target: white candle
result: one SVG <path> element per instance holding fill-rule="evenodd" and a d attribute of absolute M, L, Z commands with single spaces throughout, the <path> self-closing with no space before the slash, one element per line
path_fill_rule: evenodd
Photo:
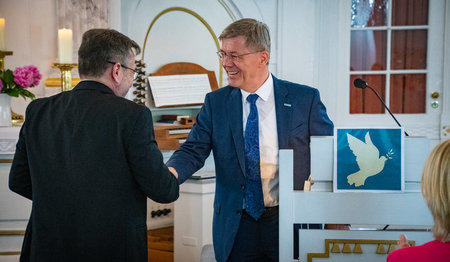
<path fill-rule="evenodd" d="M 58 30 L 58 41 L 59 59 L 59 63 L 72 63 L 72 30 L 63 28 Z"/>
<path fill-rule="evenodd" d="M 0 50 L 2 51 L 6 51 L 5 30 L 5 20 L 4 18 L 0 18 Z"/>

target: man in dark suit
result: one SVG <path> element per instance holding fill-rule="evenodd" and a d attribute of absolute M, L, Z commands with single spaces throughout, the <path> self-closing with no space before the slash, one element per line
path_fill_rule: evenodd
<path fill-rule="evenodd" d="M 151 111 L 147 108 L 123 98 L 132 85 L 135 65 L 135 55 L 140 52 L 139 46 L 126 36 L 114 30 L 104 29 L 93 29 L 84 33 L 79 52 L 79 72 L 82 80 L 73 90 L 31 102 L 26 111 L 26 120 L 21 131 L 10 173 L 9 186 L 12 191 L 32 200 L 32 209 L 22 248 L 21 261 L 147 261 L 146 197 L 162 203 L 174 202 L 179 196 L 179 184 L 176 178 L 166 167 L 154 138 Z"/>
<path fill-rule="evenodd" d="M 229 85 L 207 95 L 203 106 L 198 115 L 197 120 L 186 141 L 172 156 L 168 162 L 169 169 L 178 174 L 178 178 L 181 184 L 203 166 L 212 149 L 214 155 L 216 174 L 216 190 L 214 203 L 213 236 L 214 251 L 217 261 L 278 261 L 278 149 L 294 149 L 295 166 L 294 179 L 295 189 L 302 189 L 304 182 L 310 174 L 310 136 L 333 134 L 333 124 L 328 117 L 317 90 L 310 87 L 280 80 L 270 74 L 268 67 L 270 52 L 270 35 L 266 25 L 253 19 L 241 19 L 229 25 L 219 37 L 222 41 L 222 49 L 217 53 L 228 75 Z"/>

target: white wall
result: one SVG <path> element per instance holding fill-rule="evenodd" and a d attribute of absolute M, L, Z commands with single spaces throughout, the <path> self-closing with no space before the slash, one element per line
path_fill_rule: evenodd
<path fill-rule="evenodd" d="M 13 56 L 7 56 L 5 59 L 5 69 L 9 69 L 13 70 L 17 67 L 28 65 L 33 65 L 37 67 L 42 75 L 42 80 L 38 86 L 30 89 L 37 97 L 41 97 L 45 95 L 45 87 L 44 80 L 49 77 L 59 77 L 59 72 L 55 69 L 51 68 L 51 63 L 56 61 L 57 53 L 57 36 L 56 19 L 55 0 L 41 0 L 37 1 L 29 0 L 0 0 L 0 17 L 4 17 L 6 21 L 5 30 L 6 45 L 8 50 L 14 52 Z M 11 107 L 14 112 L 24 115 L 25 109 L 30 100 L 25 100 L 20 97 L 12 100 Z"/>
<path fill-rule="evenodd" d="M 286 80 L 311 86 L 320 90 L 322 100 L 326 107 L 330 118 L 335 122 L 336 94 L 337 90 L 336 83 L 336 63 L 338 53 L 337 46 L 338 33 L 336 20 L 339 20 L 339 12 L 337 11 L 338 1 L 330 0 L 304 0 L 300 1 L 282 0 L 279 3 L 278 15 L 277 13 L 279 33 L 273 41 L 277 41 L 280 47 L 278 51 L 278 76 Z"/>
<path fill-rule="evenodd" d="M 143 1 L 133 0 L 131 1 L 122 1 L 122 32 L 134 39 L 142 46 L 150 24 L 161 11 L 173 7 L 181 7 L 189 9 L 200 15 L 212 28 L 216 36 L 219 36 L 222 30 L 235 19 L 246 17 L 255 18 L 267 24 L 271 33 L 271 58 L 269 66 L 270 70 L 275 76 L 290 81 L 308 85 L 318 88 L 331 118 L 335 119 L 336 98 L 337 87 L 331 83 L 336 82 L 335 62 L 337 58 L 337 46 L 338 24 L 334 20 L 339 18 L 337 10 L 339 4 L 331 0 L 322 0 L 318 1 L 310 0 L 296 1 L 286 0 L 258 1 L 240 0 L 216 1 L 194 0 L 185 1 L 173 0 L 157 0 Z M 173 62 L 191 62 L 199 64 L 208 69 L 216 71 L 216 77 L 219 82 L 219 62 L 217 57 L 214 42 L 204 26 L 195 18 L 189 14 L 182 12 L 171 12 L 165 14 L 158 19 L 151 29 L 146 45 L 144 57 L 147 73 L 151 73 L 157 70 L 162 65 Z M 223 76 L 223 85 L 227 84 L 226 75 L 224 71 Z"/>
<path fill-rule="evenodd" d="M 223 0 L 126 0 L 110 0 L 110 26 L 122 32 L 135 40 L 142 46 L 150 23 L 158 13 L 170 7 L 183 7 L 198 13 L 212 28 L 216 37 L 234 18 L 251 17 L 265 22 L 271 31 L 272 43 L 270 69 L 277 77 L 294 82 L 310 85 L 319 89 L 331 119 L 338 125 L 346 124 L 344 115 L 348 114 L 343 108 L 348 102 L 348 86 L 343 69 L 347 58 L 339 54 L 348 53 L 346 43 L 349 37 L 347 29 L 341 26 L 349 17 L 348 6 L 349 0 Z M 43 76 L 43 80 L 50 77 L 59 77 L 59 71 L 50 66 L 56 59 L 57 53 L 55 0 L 0 0 L 0 17 L 6 17 L 6 37 L 7 45 L 14 55 L 5 58 L 7 69 L 30 64 L 37 65 Z M 157 21 L 149 35 L 144 57 L 147 73 L 153 72 L 166 63 L 184 61 L 197 63 L 208 69 L 216 71 L 216 76 L 219 81 L 219 61 L 215 54 L 216 48 L 211 36 L 201 22 L 191 15 L 181 12 L 172 12 L 164 15 Z M 55 88 L 44 88 L 44 80 L 39 86 L 30 90 L 39 97 L 47 96 L 55 92 Z M 12 109 L 22 115 L 28 102 L 21 98 L 12 100 Z M 444 86 L 441 102 L 448 101 L 448 88 Z M 380 123 L 391 124 L 389 116 L 380 115 Z M 351 122 L 357 124 L 364 124 L 365 115 Z M 225 73 L 223 73 L 223 85 L 227 83 Z M 444 59 L 448 65 L 448 54 Z M 73 69 L 73 74 L 77 76 L 77 71 Z M 449 15 L 447 10 L 446 20 Z"/>
<path fill-rule="evenodd" d="M 318 87 L 328 108 L 334 108 L 332 97 L 335 97 L 329 85 L 322 84 L 317 56 L 323 55 L 318 53 L 316 19 L 321 12 L 316 11 L 319 2 L 311 0 L 298 1 L 268 0 L 254 1 L 244 0 L 224 0 L 218 1 L 196 0 L 154 0 L 148 1 L 130 0 L 126 1 L 110 0 L 110 27 L 117 29 L 138 42 L 142 47 L 148 27 L 157 14 L 167 8 L 177 6 L 189 9 L 199 14 L 212 28 L 216 36 L 235 18 L 250 17 L 263 21 L 268 25 L 271 32 L 272 41 L 270 69 L 276 76 L 291 81 Z M 6 39 L 8 49 L 14 52 L 13 56 L 6 57 L 5 62 L 7 68 L 13 69 L 18 66 L 32 64 L 38 67 L 43 77 L 39 86 L 30 90 L 38 97 L 44 97 L 58 92 L 58 88 L 45 88 L 44 79 L 51 77 L 59 77 L 59 70 L 51 68 L 51 63 L 56 61 L 57 51 L 56 5 L 54 0 L 1 0 L 0 5 L 0 16 L 6 18 Z M 181 12 L 171 12 L 162 16 L 155 24 L 150 32 L 146 47 L 144 61 L 147 65 L 146 69 L 149 74 L 165 63 L 184 61 L 197 63 L 208 69 L 216 71 L 216 76 L 219 81 L 219 62 L 215 54 L 216 48 L 211 36 L 201 22 L 191 15 Z M 12 100 L 12 110 L 23 115 L 28 101 L 21 98 Z M 227 83 L 225 73 L 223 74 L 223 85 Z M 77 77 L 77 70 L 72 70 L 73 76 Z M 329 110 L 331 115 L 336 110 Z"/>
<path fill-rule="evenodd" d="M 157 15 L 168 8 L 179 7 L 185 8 L 198 14 L 213 30 L 215 37 L 219 36 L 223 29 L 235 19 L 246 17 L 252 17 L 265 22 L 269 27 L 273 37 L 270 67 L 272 72 L 276 73 L 276 68 L 277 43 L 276 39 L 277 31 L 277 1 L 220 1 L 188 0 L 184 1 L 174 0 L 163 0 L 141 1 L 133 0 L 131 1 L 122 1 L 122 32 L 138 42 L 143 47 L 148 28 Z M 194 16 L 186 12 L 172 11 L 165 14 L 158 18 L 149 33 L 144 52 L 147 73 L 155 72 L 162 65 L 173 62 L 189 62 L 196 63 L 207 69 L 216 71 L 216 80 L 220 81 L 219 73 L 220 69 L 219 60 L 216 54 L 217 48 L 213 39 L 206 27 Z M 226 85 L 226 75 L 222 84 Z"/>
<path fill-rule="evenodd" d="M 9 69 L 13 70 L 17 67 L 28 65 L 33 65 L 37 67 L 42 75 L 42 79 L 39 85 L 29 89 L 38 97 L 36 98 L 49 96 L 59 92 L 59 87 L 45 87 L 45 79 L 50 78 L 60 77 L 60 73 L 59 69 L 52 68 L 51 64 L 57 60 L 57 19 L 56 0 L 0 0 L 0 16 L 6 19 L 6 44 L 8 51 L 13 51 L 14 55 L 5 57 L 5 69 Z M 109 0 L 110 8 L 109 16 L 110 27 L 120 31 L 121 0 Z M 24 115 L 26 107 L 31 100 L 25 100 L 20 97 L 12 99 L 11 107 L 14 112 Z M 78 77 L 78 72 L 75 68 L 72 72 L 72 77 Z"/>

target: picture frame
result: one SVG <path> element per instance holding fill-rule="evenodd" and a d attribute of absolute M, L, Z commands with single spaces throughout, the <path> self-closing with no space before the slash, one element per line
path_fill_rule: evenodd
<path fill-rule="evenodd" d="M 351 128 L 345 127 L 339 128 L 335 126 L 334 135 L 334 169 L 333 192 L 404 192 L 404 128 L 396 127 L 379 128 L 369 127 Z"/>

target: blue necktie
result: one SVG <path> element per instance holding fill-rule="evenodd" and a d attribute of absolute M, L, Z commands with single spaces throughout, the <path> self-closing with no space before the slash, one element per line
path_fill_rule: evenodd
<path fill-rule="evenodd" d="M 264 210 L 264 204 L 261 180 L 260 163 L 259 140 L 258 115 L 257 107 L 255 103 L 258 98 L 258 94 L 250 94 L 247 98 L 247 100 L 250 104 L 250 112 L 247 120 L 245 132 L 245 157 L 246 175 L 245 198 L 245 208 L 247 213 L 256 220 L 260 217 Z"/>

